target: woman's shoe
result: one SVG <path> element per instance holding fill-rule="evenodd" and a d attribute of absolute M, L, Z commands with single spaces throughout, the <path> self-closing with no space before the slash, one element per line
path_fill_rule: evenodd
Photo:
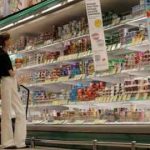
<path fill-rule="evenodd" d="M 9 146 L 7 147 L 3 148 L 5 149 L 17 149 L 17 147 L 15 146 Z"/>

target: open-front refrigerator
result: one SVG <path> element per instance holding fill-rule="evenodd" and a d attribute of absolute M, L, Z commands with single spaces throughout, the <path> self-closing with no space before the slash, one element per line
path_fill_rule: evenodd
<path fill-rule="evenodd" d="M 135 140 L 140 141 L 147 141 L 149 136 L 150 112 L 150 66 L 149 17 L 150 17 L 148 9 L 149 4 L 144 1 L 132 0 L 121 1 L 119 0 L 109 1 L 101 0 L 99 5 L 99 1 L 96 0 L 89 4 L 90 1 L 76 0 L 66 0 L 52 1 L 48 0 L 39 4 L 40 7 L 35 10 L 35 6 L 29 8 L 28 16 L 22 13 L 22 18 L 16 21 L 6 25 L 7 21 L 12 21 L 9 17 L 4 19 L 4 23 L 1 24 L 1 32 L 9 31 L 14 39 L 14 43 L 10 52 L 10 56 L 17 71 L 18 83 L 23 85 L 30 89 L 30 99 L 28 117 L 28 123 L 29 135 L 33 135 L 39 138 L 44 137 L 52 139 L 70 140 L 85 139 L 91 140 L 96 139 L 118 141 L 116 140 L 129 141 Z M 96 29 L 89 28 L 93 22 L 90 17 L 91 13 L 95 13 L 95 8 L 102 9 L 102 13 L 95 14 L 102 17 L 94 22 Z M 99 47 L 99 51 L 95 51 L 95 43 Z M 93 33 L 100 28 L 99 33 Z M 102 48 L 105 54 L 101 54 Z M 105 35 L 105 39 L 103 39 L 103 32 Z M 100 60 L 103 62 L 97 65 Z M 109 68 L 104 68 L 105 64 Z M 134 135 L 139 133 L 139 137 Z"/>

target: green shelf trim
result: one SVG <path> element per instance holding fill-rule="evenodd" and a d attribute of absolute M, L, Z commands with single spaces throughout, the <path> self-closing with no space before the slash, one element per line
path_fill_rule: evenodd
<path fill-rule="evenodd" d="M 110 142 L 126 142 L 137 141 L 139 143 L 149 143 L 150 145 L 150 135 L 148 134 L 109 134 L 91 133 L 86 133 L 68 132 L 51 132 L 53 131 L 45 132 L 41 132 L 35 131 L 37 132 L 28 132 L 28 136 L 29 138 L 34 137 L 38 139 L 56 140 L 73 141 L 93 141 L 95 139 L 99 140 L 97 141 Z"/>
<path fill-rule="evenodd" d="M 45 1 L 44 1 L 38 4 L 33 6 L 20 11 L 9 16 L 7 16 L 7 17 L 0 20 L 0 27 L 3 27 L 12 23 L 14 23 L 24 18 L 29 16 L 30 15 L 34 14 L 40 11 L 41 10 L 45 10 L 43 9 L 49 8 L 65 0 L 47 0 Z"/>

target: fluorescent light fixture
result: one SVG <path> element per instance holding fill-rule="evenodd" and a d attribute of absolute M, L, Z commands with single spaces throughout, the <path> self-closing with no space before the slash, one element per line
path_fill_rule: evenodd
<path fill-rule="evenodd" d="M 47 9 L 41 12 L 44 13 L 45 13 L 52 10 L 57 8 L 63 5 L 60 3 Z"/>
<path fill-rule="evenodd" d="M 18 21 L 17 23 L 20 23 L 28 20 L 33 18 L 35 15 L 32 15 L 30 16 Z"/>
<path fill-rule="evenodd" d="M 146 19 L 148 18 L 146 17 L 141 17 L 143 18 L 134 19 L 128 22 L 128 23 L 132 23 L 145 20 Z"/>
<path fill-rule="evenodd" d="M 46 16 L 42 17 L 41 17 L 37 19 L 35 19 L 29 22 L 28 24 L 31 24 L 37 22 L 41 20 L 46 19 Z"/>
<path fill-rule="evenodd" d="M 1 28 L 0 29 L 1 32 L 3 30 L 11 27 L 14 26 L 14 23 L 12 23 L 10 24 L 5 26 Z"/>
<path fill-rule="evenodd" d="M 69 2 L 67 3 L 71 2 L 75 0 L 68 0 L 67 2 Z"/>

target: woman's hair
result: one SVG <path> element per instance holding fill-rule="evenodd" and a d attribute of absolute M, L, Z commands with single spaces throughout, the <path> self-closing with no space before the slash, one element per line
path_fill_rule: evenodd
<path fill-rule="evenodd" d="M 0 35 L 0 46 L 1 48 L 5 47 L 5 41 L 9 40 L 10 38 L 10 34 L 8 33 L 4 33 Z"/>

